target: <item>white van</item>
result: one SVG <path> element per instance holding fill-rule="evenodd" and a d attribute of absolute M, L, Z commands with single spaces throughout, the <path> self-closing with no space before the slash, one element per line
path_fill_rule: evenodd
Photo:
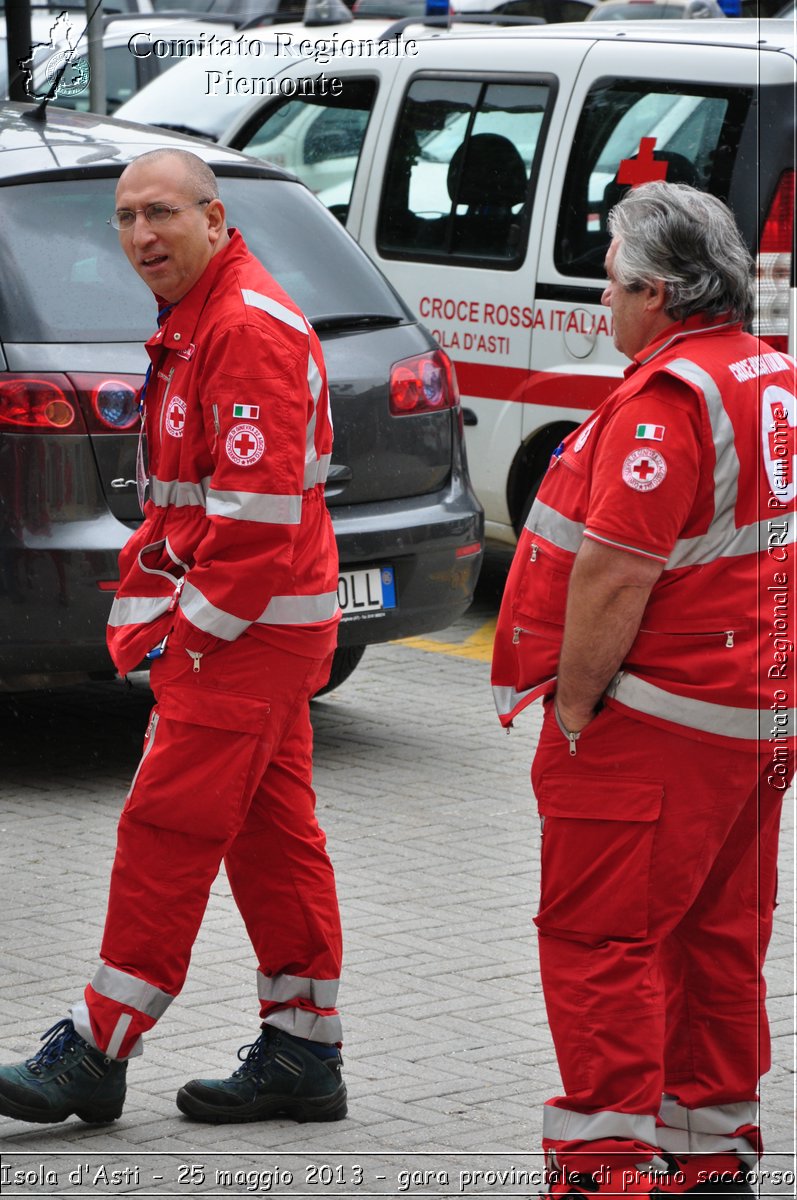
<path fill-rule="evenodd" d="M 692 183 L 729 201 L 759 265 L 759 307 L 753 330 L 782 350 L 795 350 L 795 31 L 791 21 L 721 21 L 602 23 L 504 29 L 408 42 L 405 53 L 385 57 L 337 55 L 323 67 L 311 60 L 286 62 L 279 77 L 297 87 L 296 94 L 245 101 L 218 140 L 288 167 L 317 191 L 419 315 L 455 363 L 464 409 L 471 476 L 487 517 L 486 532 L 491 543 L 513 544 L 553 448 L 613 388 L 626 363 L 613 346 L 610 313 L 601 306 L 607 213 L 628 185 L 653 177 Z M 322 73 L 341 81 L 335 95 L 297 94 Z"/>

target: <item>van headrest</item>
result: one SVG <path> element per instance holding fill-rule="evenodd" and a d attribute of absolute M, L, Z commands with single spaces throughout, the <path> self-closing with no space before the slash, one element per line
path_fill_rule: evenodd
<path fill-rule="evenodd" d="M 454 153 L 448 170 L 447 183 L 450 198 L 469 207 L 489 206 L 509 208 L 524 201 L 527 187 L 526 170 L 520 153 L 507 137 L 491 133 L 481 133 L 471 137 L 468 143 L 462 143 Z"/>

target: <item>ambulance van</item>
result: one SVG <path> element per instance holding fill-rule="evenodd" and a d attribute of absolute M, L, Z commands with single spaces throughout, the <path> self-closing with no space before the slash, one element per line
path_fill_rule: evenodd
<path fill-rule="evenodd" d="M 281 96 L 249 102 L 223 140 L 249 153 L 276 159 L 314 187 L 419 316 L 455 364 L 461 394 L 471 477 L 487 516 L 486 533 L 492 544 L 513 545 L 553 449 L 615 385 L 627 363 L 613 345 L 610 310 L 601 306 L 609 211 L 626 189 L 651 178 L 690 183 L 730 203 L 758 266 L 758 305 L 753 327 L 771 346 L 795 353 L 795 25 L 789 21 L 724 20 L 614 23 L 520 28 L 411 41 L 400 55 L 335 55 L 321 67 L 316 60 L 292 61 L 281 74 Z M 322 72 L 341 86 L 313 93 L 310 82 Z"/>

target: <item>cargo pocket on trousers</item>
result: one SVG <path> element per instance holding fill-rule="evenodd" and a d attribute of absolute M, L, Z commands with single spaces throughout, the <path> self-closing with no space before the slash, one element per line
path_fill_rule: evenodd
<path fill-rule="evenodd" d="M 542 781 L 537 807 L 544 820 L 542 840 L 542 877 L 540 907 L 535 922 L 540 932 L 568 932 L 601 939 L 644 939 L 648 929 L 648 890 L 653 843 L 664 791 L 662 782 L 576 772 L 547 774 Z"/>
<path fill-rule="evenodd" d="M 157 706 L 157 720 L 136 773 L 125 808 L 125 815 L 164 830 L 224 841 L 237 831 L 256 783 L 253 775 L 262 757 L 263 768 L 267 760 L 269 701 L 235 693 L 196 689 L 190 685 L 164 685 Z"/>

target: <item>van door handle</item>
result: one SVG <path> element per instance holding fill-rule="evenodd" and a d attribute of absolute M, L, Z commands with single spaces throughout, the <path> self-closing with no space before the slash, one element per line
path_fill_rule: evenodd
<path fill-rule="evenodd" d="M 475 412 L 467 407 L 462 409 L 463 422 L 465 426 L 476 426 L 478 423 L 478 418 Z"/>

